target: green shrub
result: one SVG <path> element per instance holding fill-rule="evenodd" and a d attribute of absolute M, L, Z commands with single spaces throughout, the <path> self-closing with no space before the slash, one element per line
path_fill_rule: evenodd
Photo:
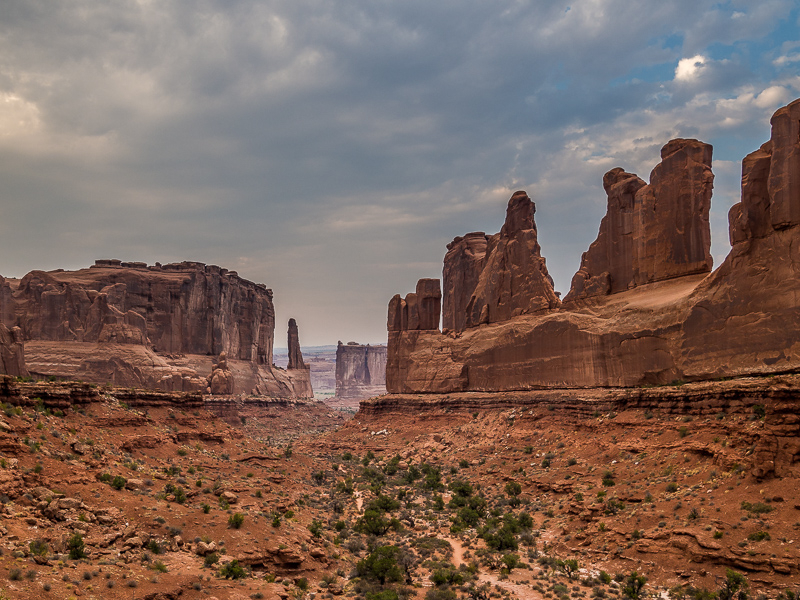
<path fill-rule="evenodd" d="M 758 515 L 768 513 L 773 511 L 774 507 L 764 503 L 760 502 L 753 503 L 742 501 L 741 508 L 753 514 Z"/>
<path fill-rule="evenodd" d="M 163 562 L 159 561 L 155 561 L 152 565 L 152 569 L 161 573 L 166 573 L 168 570 L 166 566 Z"/>
<path fill-rule="evenodd" d="M 67 545 L 69 552 L 69 559 L 76 560 L 86 558 L 88 557 L 85 551 L 84 541 L 81 534 L 76 532 L 74 535 L 69 538 Z"/>
<path fill-rule="evenodd" d="M 219 575 L 226 579 L 239 579 L 247 577 L 247 573 L 239 563 L 237 559 L 235 559 L 220 568 Z"/>
<path fill-rule="evenodd" d="M 629 600 L 639 600 L 645 596 L 643 589 L 647 581 L 646 577 L 639 575 L 637 571 L 633 571 L 624 581 L 624 584 L 621 589 L 623 596 Z"/>
<path fill-rule="evenodd" d="M 309 531 L 311 532 L 314 537 L 321 537 L 322 533 L 322 523 L 314 519 L 311 524 L 308 527 Z"/>
<path fill-rule="evenodd" d="M 229 527 L 236 529 L 240 529 L 244 521 L 244 515 L 238 512 L 233 514 L 229 516 L 228 523 Z"/>
<path fill-rule="evenodd" d="M 47 555 L 49 549 L 48 545 L 45 541 L 40 539 L 35 539 L 37 540 L 32 540 L 29 544 L 29 549 L 31 553 L 35 556 L 43 557 Z"/>
<path fill-rule="evenodd" d="M 401 550 L 396 546 L 389 545 L 378 547 L 365 558 L 358 562 L 356 566 L 356 572 L 359 577 L 376 580 L 383 586 L 388 582 L 399 582 L 404 580 L 404 571 L 398 563 L 398 560 L 401 556 Z"/>
<path fill-rule="evenodd" d="M 127 482 L 125 478 L 119 475 L 113 477 L 110 486 L 117 490 L 122 490 Z"/>
<path fill-rule="evenodd" d="M 211 567 L 219 562 L 219 558 L 218 554 L 214 553 L 210 553 L 205 556 L 204 561 L 204 567 Z"/>

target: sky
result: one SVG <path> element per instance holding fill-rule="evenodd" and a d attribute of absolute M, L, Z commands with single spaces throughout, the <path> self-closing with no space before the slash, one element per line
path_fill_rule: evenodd
<path fill-rule="evenodd" d="M 712 249 L 717 266 L 727 253 L 727 211 L 738 199 L 742 158 L 769 138 L 769 118 L 777 108 L 800 96 L 800 1 L 620 0 L 371 0 L 4 0 L 0 5 L 0 275 L 17 278 L 34 269 L 80 269 L 100 258 L 163 263 L 191 260 L 220 265 L 274 290 L 277 346 L 285 346 L 286 321 L 296 318 L 303 346 L 348 342 L 385 343 L 386 307 L 392 295 L 412 292 L 419 277 L 440 277 L 447 242 L 470 231 L 499 232 L 511 193 L 522 188 L 534 199 L 541 248 L 558 291 L 565 295 L 582 253 L 595 238 L 607 205 L 601 176 L 618 165 L 648 180 L 663 145 L 673 137 L 695 137 L 714 146 L 715 189 L 711 207 Z"/>

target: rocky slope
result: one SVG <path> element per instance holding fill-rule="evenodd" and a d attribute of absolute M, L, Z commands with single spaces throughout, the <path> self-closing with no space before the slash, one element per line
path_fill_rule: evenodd
<path fill-rule="evenodd" d="M 6 327 L 19 327 L 18 339 L 24 342 L 26 367 L 35 375 L 82 379 L 98 383 L 172 390 L 257 394 L 282 397 L 311 397 L 307 370 L 300 368 L 279 372 L 272 367 L 272 351 L 275 327 L 271 289 L 240 278 L 237 273 L 215 266 L 192 262 L 150 266 L 113 260 L 98 260 L 93 267 L 76 271 L 33 271 L 20 280 L 0 279 L 0 314 Z M 213 386 L 215 365 L 223 365 Z"/>
<path fill-rule="evenodd" d="M 479 394 L 386 396 L 365 402 L 356 417 L 334 431 L 275 443 L 287 426 L 298 432 L 342 423 L 340 416 L 319 405 L 276 406 L 276 413 L 252 413 L 221 421 L 203 407 L 201 395 L 97 388 L 88 384 L 0 382 L 0 514 L 0 593 L 10 598 L 58 597 L 241 600 L 245 598 L 365 597 L 380 593 L 412 599 L 510 597 L 522 600 L 620 598 L 632 571 L 646 577 L 644 592 L 661 597 L 720 590 L 728 568 L 743 576 L 752 598 L 787 599 L 800 581 L 800 551 L 796 548 L 799 433 L 795 407 L 800 381 L 796 375 L 621 390 L 575 390 Z"/>
<path fill-rule="evenodd" d="M 390 301 L 388 320 L 387 390 L 391 393 L 440 393 L 586 387 L 622 387 L 800 370 L 800 276 L 800 136 L 796 135 L 800 109 L 800 99 L 774 113 L 771 140 L 743 161 L 742 201 L 730 211 L 732 251 L 721 266 L 710 275 L 708 212 L 713 176 L 710 169 L 711 147 L 695 140 L 673 140 L 664 146 L 661 162 L 653 171 L 649 185 L 617 168 L 609 172 L 604 181 L 609 198 L 609 210 L 564 303 L 559 307 L 536 243 L 532 206 L 526 207 L 524 192 L 512 196 L 503 230 L 484 245 L 477 234 L 453 241 L 445 258 L 444 309 L 447 325 L 441 333 L 433 314 L 420 320 L 420 292 Z M 421 280 L 424 289 L 438 291 L 438 280 Z M 524 301 L 514 294 L 524 289 Z"/>

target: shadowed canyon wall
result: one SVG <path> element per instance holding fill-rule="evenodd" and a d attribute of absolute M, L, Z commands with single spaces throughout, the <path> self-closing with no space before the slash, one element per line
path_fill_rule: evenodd
<path fill-rule="evenodd" d="M 473 233 L 449 243 L 443 270 L 443 331 L 430 326 L 436 319 L 426 314 L 426 327 L 409 315 L 419 308 L 420 284 L 416 294 L 393 298 L 389 306 L 388 331 L 387 388 L 390 393 L 447 393 L 465 391 L 491 392 L 553 388 L 624 387 L 744 375 L 788 372 L 800 368 L 800 199 L 800 99 L 774 113 L 770 141 L 742 161 L 742 201 L 729 211 L 731 252 L 717 271 L 711 271 L 709 212 L 713 182 L 710 145 L 695 140 L 675 139 L 663 146 L 660 163 L 653 169 L 649 184 L 617 167 L 603 177 L 609 207 L 596 239 L 585 254 L 563 304 L 558 301 L 538 247 L 532 204 L 523 191 L 512 195 L 502 231 L 494 236 Z M 438 291 L 437 280 L 421 280 L 422 289 Z"/>
<path fill-rule="evenodd" d="M 339 340 L 336 353 L 336 398 L 347 400 L 359 400 L 386 393 L 386 368 L 387 350 L 386 346 L 361 345 L 354 342 L 344 344 Z"/>

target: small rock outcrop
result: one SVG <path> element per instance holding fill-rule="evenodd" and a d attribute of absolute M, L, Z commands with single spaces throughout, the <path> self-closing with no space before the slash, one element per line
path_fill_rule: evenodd
<path fill-rule="evenodd" d="M 24 352 L 21 330 L 15 327 L 10 330 L 0 322 L 0 374 L 5 374 L 13 376 L 25 376 L 29 374 L 25 365 Z"/>
<path fill-rule="evenodd" d="M 693 139 L 673 139 L 661 149 L 662 162 L 651 171 L 649 185 L 634 174 L 617 167 L 604 175 L 603 183 L 608 199 L 607 213 L 601 222 L 598 237 L 583 255 L 579 270 L 573 277 L 571 289 L 565 301 L 617 293 L 641 285 L 693 274 L 710 272 L 712 265 L 709 214 L 714 176 L 711 169 L 712 146 Z"/>
<path fill-rule="evenodd" d="M 386 373 L 387 351 L 386 346 L 361 345 L 354 342 L 344 344 L 339 340 L 336 355 L 336 398 L 347 400 L 359 400 L 386 393 Z"/>
<path fill-rule="evenodd" d="M 235 388 L 234 383 L 234 377 L 227 363 L 227 356 L 224 352 L 219 355 L 218 362 L 212 368 L 212 372 L 208 379 L 209 386 L 206 392 L 216 395 L 226 395 L 233 394 Z"/>

